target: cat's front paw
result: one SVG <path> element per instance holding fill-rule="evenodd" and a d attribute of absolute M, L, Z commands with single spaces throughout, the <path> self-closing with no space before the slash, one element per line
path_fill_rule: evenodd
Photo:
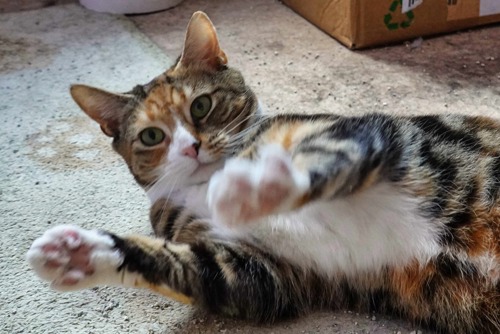
<path fill-rule="evenodd" d="M 263 148 L 258 161 L 253 161 L 237 158 L 228 161 L 223 170 L 217 173 L 211 178 L 208 191 L 208 202 L 215 222 L 228 226 L 235 226 L 244 224 L 248 222 L 257 220 L 266 216 L 292 209 L 297 201 L 307 190 L 309 186 L 309 177 L 296 169 L 293 165 L 289 153 L 277 145 L 270 145 Z"/>
<path fill-rule="evenodd" d="M 117 268 L 123 261 L 122 255 L 114 247 L 114 242 L 111 237 L 94 230 L 85 230 L 76 226 L 62 225 L 48 230 L 39 238 L 34 241 L 27 253 L 27 260 L 38 276 L 44 280 L 49 281 L 54 289 L 65 291 L 81 289 L 111 283 L 118 276 Z"/>

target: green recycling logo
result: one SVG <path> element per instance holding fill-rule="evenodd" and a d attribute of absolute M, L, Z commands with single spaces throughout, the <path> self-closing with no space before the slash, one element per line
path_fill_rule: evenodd
<path fill-rule="evenodd" d="M 408 11 L 406 14 L 406 19 L 401 22 L 393 22 L 393 17 L 392 15 L 401 4 L 402 7 L 402 1 L 404 0 L 394 0 L 391 4 L 389 8 L 389 12 L 384 16 L 384 23 L 389 30 L 395 30 L 399 28 L 400 27 L 404 29 L 409 27 L 410 26 L 414 19 L 414 14 L 412 10 Z"/>

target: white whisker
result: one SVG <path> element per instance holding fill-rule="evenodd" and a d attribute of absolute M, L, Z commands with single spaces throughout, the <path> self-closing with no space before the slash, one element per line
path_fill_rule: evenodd
<path fill-rule="evenodd" d="M 251 114 L 250 114 L 231 128 L 226 132 L 229 133 L 230 133 L 239 126 L 243 123 L 248 120 L 255 115 Z M 223 129 L 218 132 L 218 136 L 219 135 L 230 125 L 236 120 L 238 120 L 238 117 L 235 118 L 235 119 L 226 125 Z"/>

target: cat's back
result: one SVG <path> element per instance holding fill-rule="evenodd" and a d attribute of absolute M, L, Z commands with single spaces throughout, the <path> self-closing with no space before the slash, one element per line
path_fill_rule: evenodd
<path fill-rule="evenodd" d="M 453 246 L 479 244 L 483 246 L 493 239 L 500 245 L 500 236 L 498 232 L 500 225 L 500 121 L 484 117 L 472 117 L 457 115 L 444 115 L 442 116 L 419 116 L 406 119 L 401 130 L 406 128 L 411 137 L 403 144 L 410 148 L 411 154 L 406 161 L 407 171 L 400 184 L 422 199 L 422 214 L 432 218 L 443 227 L 440 238 L 443 245 Z"/>

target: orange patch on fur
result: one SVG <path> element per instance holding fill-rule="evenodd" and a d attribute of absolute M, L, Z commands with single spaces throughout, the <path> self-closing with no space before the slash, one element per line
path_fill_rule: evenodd
<path fill-rule="evenodd" d="M 480 255 L 481 253 L 490 252 L 500 259 L 500 243 L 495 241 L 500 240 L 500 208 L 496 205 L 490 209 L 478 203 L 471 209 L 475 218 L 471 222 L 471 227 L 467 230 L 469 243 L 469 253 L 471 256 Z"/>
<path fill-rule="evenodd" d="M 306 193 L 296 200 L 294 204 L 293 202 L 293 208 L 296 209 L 301 207 L 308 203 L 311 200 L 310 195 L 309 193 Z"/>
<path fill-rule="evenodd" d="M 312 133 L 318 131 L 318 127 L 310 124 L 306 124 L 299 122 L 291 122 L 286 124 L 278 123 L 274 123 L 266 132 L 263 136 L 262 141 L 268 143 L 272 142 L 281 144 L 284 149 L 289 150 L 293 149 L 294 143 L 300 142 L 303 138 Z"/>
<path fill-rule="evenodd" d="M 500 122 L 494 119 L 486 117 L 477 116 L 466 120 L 465 122 L 475 127 L 484 129 L 497 131 L 500 127 Z"/>
<path fill-rule="evenodd" d="M 393 269 L 388 271 L 388 277 L 392 287 L 400 298 L 403 304 L 416 306 L 416 301 L 421 299 L 422 287 L 428 278 L 433 276 L 436 270 L 434 264 L 431 263 L 423 267 L 415 261 L 404 268 L 400 269 L 391 268 Z M 413 309 L 406 309 L 412 317 L 416 317 L 421 316 L 423 311 L 430 312 L 430 311 L 418 306 Z M 425 316 L 430 316 L 430 313 Z"/>
<path fill-rule="evenodd" d="M 362 184 L 356 189 L 355 188 L 354 194 L 359 193 L 364 191 L 376 183 L 379 179 L 380 167 L 377 167 L 377 168 L 371 171 L 368 176 L 365 177 Z"/>
<path fill-rule="evenodd" d="M 297 123 L 296 123 L 288 126 L 281 140 L 282 147 L 283 146 L 286 150 L 290 150 L 291 147 L 293 142 L 294 136 L 298 127 L 301 126 Z"/>
<path fill-rule="evenodd" d="M 160 251 L 164 248 L 165 240 L 157 238 L 155 238 L 139 235 L 132 235 L 125 238 L 130 241 L 131 241 L 136 244 L 140 245 L 142 249 L 145 249 L 152 252 L 156 252 Z"/>
<path fill-rule="evenodd" d="M 168 287 L 164 285 L 158 285 L 152 284 L 142 279 L 134 281 L 134 286 L 138 288 L 143 288 L 148 289 L 155 292 L 181 303 L 189 305 L 193 304 L 193 298 L 192 298 L 181 293 L 175 291 Z"/>
<path fill-rule="evenodd" d="M 159 147 L 159 148 L 147 150 L 148 151 L 147 155 L 148 157 L 147 161 L 145 161 L 148 165 L 157 166 L 161 163 L 165 155 L 166 151 L 164 147 Z"/>
<path fill-rule="evenodd" d="M 180 117 L 185 118 L 181 111 L 182 111 L 187 98 L 183 90 L 179 89 L 167 84 L 159 84 L 150 92 L 144 103 L 146 107 L 145 111 L 148 117 L 152 121 L 163 121 L 170 127 L 172 127 L 174 123 L 171 116 L 171 112 L 176 112 Z"/>
<path fill-rule="evenodd" d="M 156 118 L 156 116 L 161 109 L 160 105 L 155 101 L 151 99 L 152 100 L 147 99 L 145 103 L 146 107 L 144 111 L 149 120 L 153 122 Z"/>

